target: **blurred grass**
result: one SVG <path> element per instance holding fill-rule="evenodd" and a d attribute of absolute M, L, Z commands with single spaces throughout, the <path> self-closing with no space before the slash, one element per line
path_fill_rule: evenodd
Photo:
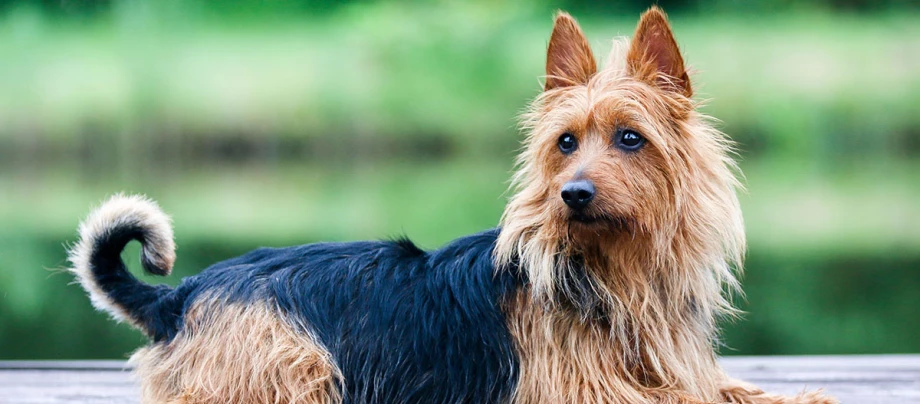
<path fill-rule="evenodd" d="M 58 148 L 72 147 L 83 132 L 102 132 L 102 137 L 173 136 L 202 133 L 258 137 L 412 137 L 441 136 L 464 149 L 493 145 L 497 135 L 513 132 L 515 114 L 537 90 L 550 18 L 534 8 L 504 2 L 496 6 L 480 3 L 402 7 L 388 3 L 359 4 L 322 19 L 295 19 L 241 25 L 137 2 L 122 5 L 111 20 L 76 25 L 58 24 L 29 9 L 16 10 L 0 20 L 0 51 L 5 61 L 0 70 L 0 142 L 30 142 L 36 136 Z M 814 13 L 790 15 L 674 18 L 675 31 L 694 70 L 702 98 L 712 98 L 706 110 L 726 123 L 725 128 L 751 151 L 814 159 L 920 150 L 915 138 L 920 131 L 920 121 L 914 108 L 920 101 L 920 15 L 907 13 L 888 14 L 867 18 Z M 599 54 L 606 54 L 611 36 L 632 34 L 635 18 L 597 20 L 585 15 L 581 20 Z"/>
<path fill-rule="evenodd" d="M 79 288 L 54 269 L 65 266 L 63 242 L 74 240 L 76 225 L 94 203 L 117 191 L 144 193 L 156 199 L 175 219 L 179 259 L 172 284 L 212 263 L 262 245 L 279 246 L 318 241 L 357 240 L 406 234 L 426 248 L 496 225 L 504 205 L 511 164 L 519 139 L 514 117 L 537 92 L 551 23 L 551 8 L 516 2 L 415 4 L 361 1 L 311 16 L 300 13 L 247 16 L 245 10 L 217 15 L 202 2 L 114 2 L 110 13 L 95 19 L 64 19 L 27 6 L 11 7 L 0 21 L 0 358 L 119 358 L 142 342 L 140 335 L 93 312 Z M 738 143 L 748 191 L 741 195 L 750 246 L 745 282 L 747 319 L 726 327 L 727 354 L 919 352 L 920 258 L 920 16 L 916 13 L 832 14 L 807 7 L 796 14 L 676 15 L 671 19 L 687 60 L 698 72 L 694 79 L 705 108 Z M 612 36 L 632 34 L 635 16 L 578 15 L 598 54 L 605 55 Z M 136 246 L 124 255 L 135 263 Z"/>

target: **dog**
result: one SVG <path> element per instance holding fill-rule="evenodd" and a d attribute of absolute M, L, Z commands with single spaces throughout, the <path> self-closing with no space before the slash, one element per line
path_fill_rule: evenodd
<path fill-rule="evenodd" d="M 407 239 L 305 245 L 279 249 L 263 248 L 213 265 L 174 288 L 143 283 L 129 273 L 119 255 L 130 240 L 140 241 L 142 267 L 151 274 L 168 275 L 176 258 L 170 219 L 155 203 L 143 197 L 118 195 L 108 200 L 80 225 L 80 240 L 70 251 L 72 271 L 97 308 L 143 331 L 152 342 L 132 355 L 144 402 L 199 403 L 836 403 L 822 392 L 804 392 L 796 396 L 773 395 L 726 375 L 716 359 L 718 322 L 737 313 L 726 296 L 740 288 L 736 279 L 746 246 L 737 192 L 740 187 L 729 141 L 697 109 L 689 76 L 665 14 L 655 6 L 643 14 L 630 44 L 619 41 L 601 71 L 578 23 L 566 13 L 558 12 L 548 46 L 544 89 L 521 118 L 526 138 L 513 181 L 511 198 L 497 228 L 454 240 L 440 249 L 425 252 Z"/>

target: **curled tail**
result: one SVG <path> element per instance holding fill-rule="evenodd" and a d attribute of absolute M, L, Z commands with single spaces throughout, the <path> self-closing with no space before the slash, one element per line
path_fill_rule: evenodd
<path fill-rule="evenodd" d="M 140 281 L 130 273 L 121 258 L 121 252 L 129 241 L 136 240 L 142 244 L 141 261 L 144 270 L 148 273 L 164 276 L 169 274 L 175 260 L 175 247 L 170 219 L 153 201 L 141 196 L 115 195 L 91 213 L 79 228 L 80 241 L 69 250 L 69 260 L 72 266 L 71 270 L 88 293 L 94 306 L 98 309 L 110 313 L 116 320 L 129 322 L 156 340 L 167 338 L 174 333 L 178 316 L 176 303 L 170 293 L 173 289 L 164 285 L 153 286 Z"/>

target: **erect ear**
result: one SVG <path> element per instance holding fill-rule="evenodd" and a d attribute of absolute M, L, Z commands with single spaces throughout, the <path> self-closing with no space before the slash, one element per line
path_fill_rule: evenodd
<path fill-rule="evenodd" d="M 591 76 L 596 73 L 596 62 L 587 40 L 578 24 L 571 16 L 564 12 L 559 12 L 556 17 L 553 31 L 550 40 L 547 54 L 545 91 L 556 88 L 587 83 Z"/>
<path fill-rule="evenodd" d="M 664 89 L 678 92 L 688 97 L 692 96 L 692 89 L 679 48 L 674 38 L 666 16 L 657 6 L 653 6 L 641 16 L 627 56 L 627 68 L 629 73 L 637 78 L 651 82 Z"/>

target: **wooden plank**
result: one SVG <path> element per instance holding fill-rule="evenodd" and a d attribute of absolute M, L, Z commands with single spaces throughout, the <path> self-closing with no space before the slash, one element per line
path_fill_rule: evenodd
<path fill-rule="evenodd" d="M 768 391 L 789 394 L 794 394 L 805 389 L 823 388 L 844 403 L 867 404 L 920 404 L 920 355 L 869 355 L 865 356 L 827 356 L 729 357 L 722 360 L 723 365 L 731 375 L 754 383 Z M 137 403 L 139 399 L 137 387 L 124 361 L 0 361 L 0 403 Z"/>
<path fill-rule="evenodd" d="M 37 363 L 32 366 L 25 366 L 21 363 L 0 365 L 0 403 L 21 403 L 25 404 L 40 403 L 82 403 L 91 404 L 114 403 L 139 403 L 139 392 L 130 374 L 130 370 L 123 368 L 123 362 L 116 368 L 108 364 L 94 369 L 89 367 L 84 363 L 73 365 L 66 362 L 57 362 L 58 368 L 47 362 Z"/>
<path fill-rule="evenodd" d="M 842 403 L 867 404 L 893 404 L 920 403 L 920 355 L 868 355 L 866 356 L 821 356 L 741 357 L 730 357 L 722 359 L 722 364 L 732 376 L 749 381 L 768 391 L 789 394 L 820 388 L 840 399 Z"/>
<path fill-rule="evenodd" d="M 71 360 L 67 361 L 49 360 L 33 360 L 31 361 L 0 361 L 0 371 L 5 370 L 21 369 L 30 370 L 121 370 L 126 369 L 126 362 L 121 360 Z"/>

